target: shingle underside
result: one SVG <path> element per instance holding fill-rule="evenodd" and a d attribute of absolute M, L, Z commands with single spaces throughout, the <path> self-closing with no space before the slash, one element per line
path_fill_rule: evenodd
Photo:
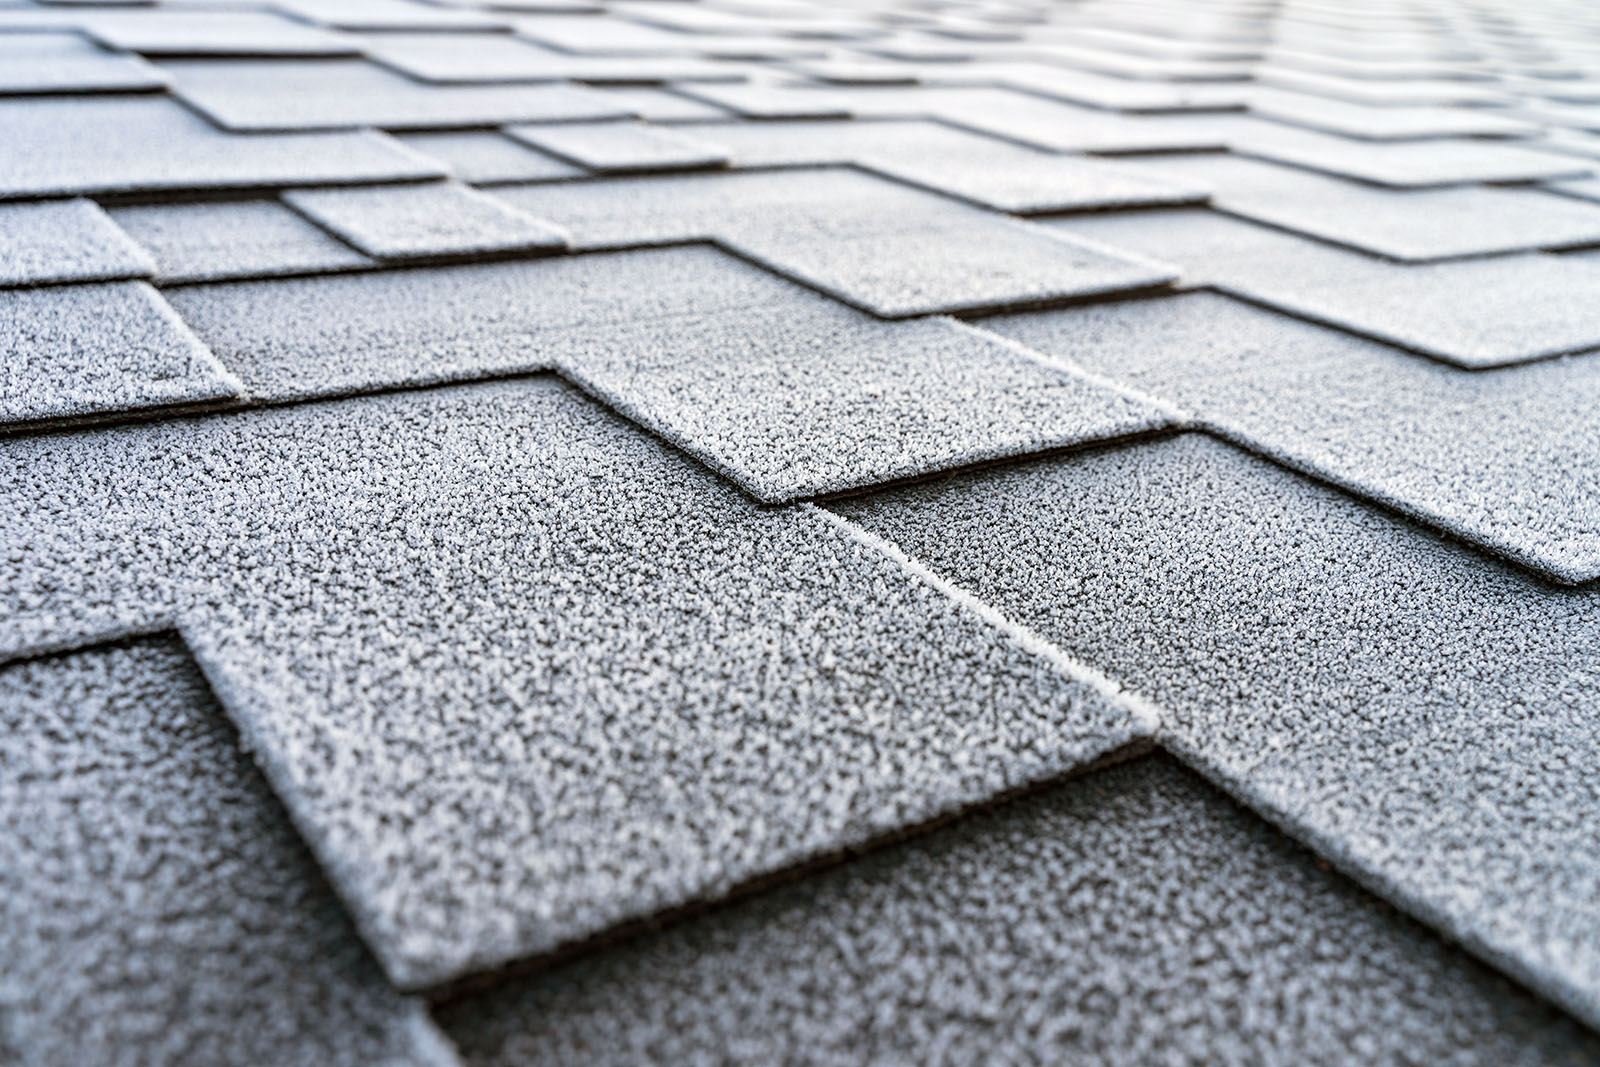
<path fill-rule="evenodd" d="M 1600 14 L 1570 2 L 1120 4 L 570 0 L 282 0 L 266 5 L 17 0 L 0 11 L 0 1064 L 527 1066 L 535 1064 L 1600 1063 Z"/>

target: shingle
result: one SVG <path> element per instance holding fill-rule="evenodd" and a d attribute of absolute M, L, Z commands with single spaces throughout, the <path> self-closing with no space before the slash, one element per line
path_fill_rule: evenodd
<path fill-rule="evenodd" d="M 989 72 L 982 75 L 993 83 L 1028 93 L 1092 107 L 1128 112 L 1175 113 L 1241 110 L 1248 95 L 1244 87 L 1139 81 L 1049 66 L 1011 61 L 989 64 L 964 64 L 952 81 L 965 79 L 980 70 Z"/>
<path fill-rule="evenodd" d="M 1595 1024 L 1600 1021 L 1600 948 L 1592 902 L 1600 868 L 1593 850 L 1600 786 L 1580 769 L 1600 759 L 1591 709 L 1600 691 L 1600 607 L 1591 592 L 1557 589 L 1228 445 L 1195 436 L 992 471 L 838 505 L 839 510 L 1003 612 L 1162 706 L 1164 741 L 1258 810 L 1373 889 Z"/>
<path fill-rule="evenodd" d="M 1213 190 L 1212 206 L 1227 212 L 1392 259 L 1418 261 L 1509 252 L 1600 244 L 1600 208 L 1555 197 L 1536 189 L 1466 187 L 1417 190 L 1382 189 L 1287 167 L 1224 155 L 1195 156 L 1144 161 L 1127 160 L 1126 165 L 1145 167 L 1154 174 L 1205 183 Z"/>
<path fill-rule="evenodd" d="M 706 56 L 718 58 L 777 60 L 827 57 L 828 48 L 817 43 L 764 35 L 746 36 L 687 34 L 610 18 L 596 18 L 586 15 L 548 15 L 515 19 L 516 35 L 571 54 L 603 56 Z"/>
<path fill-rule="evenodd" d="M 417 35 L 389 33 L 368 38 L 368 51 L 373 59 L 417 79 L 438 84 L 468 84 L 573 80 L 617 84 L 651 84 L 679 81 L 728 81 L 743 78 L 742 72 L 707 60 L 681 57 L 579 57 L 556 52 L 511 36 L 448 34 Z"/>
<path fill-rule="evenodd" d="M 510 20 L 490 13 L 405 0 L 273 0 L 273 9 L 315 25 L 350 31 L 460 31 L 467 32 L 504 31 L 510 28 Z"/>
<path fill-rule="evenodd" d="M 523 146 L 497 131 L 451 131 L 397 134 L 395 138 L 407 146 L 446 165 L 456 177 L 469 183 L 483 183 L 558 180 L 584 176 L 587 171 Z"/>
<path fill-rule="evenodd" d="M 404 989 L 433 985 L 731 890 L 747 881 L 1084 767 L 1146 736 L 1147 720 L 1111 690 L 977 606 L 957 600 L 814 509 L 764 510 L 690 461 L 556 382 L 537 380 L 380 396 L 3 443 L 17 463 L 0 515 L 35 552 L 2 560 L 6 634 L 44 626 L 61 635 L 99 607 L 165 585 L 195 656 L 393 981 Z M 120 561 L 84 574 L 84 559 Z"/>
<path fill-rule="evenodd" d="M 131 281 L 0 291 L 0 370 L 0 425 L 222 399 L 236 395 L 239 386 L 147 283 Z"/>
<path fill-rule="evenodd" d="M 592 93 L 646 120 L 657 123 L 692 122 L 726 119 L 730 115 L 727 110 L 699 101 L 691 100 L 660 88 L 633 86 L 596 86 L 590 89 Z"/>
<path fill-rule="evenodd" d="M 848 164 L 1009 213 L 1026 214 L 1194 203 L 1207 199 L 1208 189 L 1181 179 L 1166 181 L 1109 162 L 1040 151 L 933 122 L 884 120 L 865 122 L 794 122 L 775 125 L 752 123 L 721 123 L 698 126 L 695 135 L 730 148 L 736 166 Z"/>
<path fill-rule="evenodd" d="M 1436 140 L 1413 143 L 1353 143 L 1349 138 L 1286 128 L 1268 133 L 1238 137 L 1229 145 L 1236 153 L 1386 186 L 1419 187 L 1490 182 L 1515 182 L 1586 176 L 1594 172 L 1594 167 L 1578 161 L 1501 142 L 1464 139 Z"/>
<path fill-rule="evenodd" d="M 343 1066 L 446 1067 L 460 1062 L 418 1003 L 392 992 L 260 775 L 245 757 L 199 672 L 176 639 L 158 637 L 0 668 L 0 757 L 8 769 L 0 785 L 0 947 L 0 982 L 5 986 L 7 1062 L 43 1065 L 189 1063 L 244 1067 L 266 1063 L 312 1063 Z"/>
<path fill-rule="evenodd" d="M 0 286 L 82 281 L 104 281 L 149 277 L 155 269 L 153 262 L 111 222 L 100 208 L 90 201 L 78 199 L 35 203 L 0 204 Z"/>
<path fill-rule="evenodd" d="M 164 65 L 177 78 L 176 92 L 188 103 L 227 129 L 243 132 L 310 130 L 371 126 L 395 129 L 461 128 L 515 122 L 574 121 L 628 117 L 628 111 L 579 87 L 560 85 L 427 86 L 362 60 L 270 60 L 217 62 L 203 61 L 170 62 Z"/>
<path fill-rule="evenodd" d="M 692 85 L 675 86 L 674 91 L 691 99 L 711 104 L 746 119 L 773 120 L 843 119 L 851 117 L 850 108 L 827 90 L 759 82 L 743 82 L 730 84 Z"/>
<path fill-rule="evenodd" d="M 1366 80 L 1263 66 L 1257 69 L 1257 77 L 1262 83 L 1316 95 L 1376 106 L 1500 106 L 1512 102 L 1506 94 L 1491 85 L 1480 85 L 1448 79 L 1401 79 Z"/>
<path fill-rule="evenodd" d="M 1600 1054 L 1596 1038 L 1564 1016 L 1334 874 L 1317 870 L 1311 857 L 1167 758 L 1153 757 L 1106 770 L 812 878 L 555 970 L 440 1008 L 438 1018 L 473 1067 L 608 1063 L 1261 1063 L 1344 1064 L 1355 1047 L 1365 1062 L 1473 1065 L 1571 1063 Z"/>
<path fill-rule="evenodd" d="M 1593 433 L 1592 413 L 1600 403 L 1600 361 L 1586 356 L 1472 374 L 1212 294 L 1194 293 L 1163 299 L 988 320 L 984 327 L 1186 411 L 1234 439 L 1412 515 L 1566 583 L 1600 578 L 1600 485 L 1591 475 L 1600 459 L 1600 438 Z"/>
<path fill-rule="evenodd" d="M 222 12 L 157 10 L 134 13 L 99 13 L 82 21 L 88 35 L 111 48 L 148 55 L 177 56 L 256 56 L 320 57 L 356 55 L 359 50 L 354 40 L 267 12 L 234 11 Z"/>
<path fill-rule="evenodd" d="M 277 200 L 244 200 L 113 207 L 110 211 L 113 220 L 156 258 L 156 279 L 163 284 L 327 272 L 375 266 L 373 260 L 324 232 Z"/>
<path fill-rule="evenodd" d="M 1600 347 L 1600 322 L 1592 311 L 1600 300 L 1600 274 L 1592 264 L 1569 257 L 1541 254 L 1512 255 L 1432 264 L 1399 264 L 1326 245 L 1209 211 L 1104 214 L 1063 221 L 1062 231 L 1137 255 L 1161 256 L 1184 269 L 1183 282 L 1210 286 L 1467 367 L 1490 367 Z"/>
<path fill-rule="evenodd" d="M 1579 199 L 1600 202 L 1600 177 L 1542 183 L 1542 189 Z"/>
<path fill-rule="evenodd" d="M 1160 286 L 1176 275 L 1164 265 L 1121 258 L 1082 244 L 1059 241 L 1049 231 L 853 171 L 820 169 L 669 177 L 498 188 L 496 195 L 572 231 L 574 247 L 614 247 L 711 237 L 769 268 L 858 307 L 886 317 L 1019 305 Z"/>
<path fill-rule="evenodd" d="M 366 254 L 381 259 L 398 260 L 515 252 L 560 251 L 568 245 L 564 231 L 457 182 L 389 186 L 291 190 L 282 195 L 290 206 Z"/>
<path fill-rule="evenodd" d="M 120 55 L 100 49 L 76 34 L 40 32 L 3 34 L 0 38 L 0 96 L 68 93 L 160 91 L 171 81 L 165 74 L 136 56 Z"/>
<path fill-rule="evenodd" d="M 172 290 L 169 295 L 186 319 L 258 398 L 285 399 L 556 367 L 632 418 L 726 474 L 764 501 L 781 502 L 1019 454 L 1160 430 L 1171 422 L 1165 412 L 1049 366 L 945 320 L 888 325 L 705 248 L 374 275 L 366 277 Z"/>
<path fill-rule="evenodd" d="M 710 169 L 726 166 L 729 157 L 721 147 L 699 137 L 655 129 L 640 123 L 623 122 L 600 124 L 575 124 L 511 127 L 505 131 L 508 135 L 544 152 L 595 172 L 608 174 Z"/>
<path fill-rule="evenodd" d="M 1521 137 L 1537 132 L 1538 126 L 1487 109 L 1432 107 L 1385 107 L 1348 103 L 1303 93 L 1261 89 L 1250 95 L 1250 112 L 1279 121 L 1350 138 L 1379 141 L 1403 141 L 1452 137 Z M 1354 155 L 1362 150 L 1353 145 L 1348 150 Z"/>
<path fill-rule="evenodd" d="M 99 97 L 78 99 L 0 100 L 0 143 L 29 146 L 29 151 L 0 153 L 0 198 L 191 189 L 225 189 L 356 182 L 401 181 L 440 176 L 439 168 L 373 131 L 242 137 L 224 134 L 168 98 Z"/>

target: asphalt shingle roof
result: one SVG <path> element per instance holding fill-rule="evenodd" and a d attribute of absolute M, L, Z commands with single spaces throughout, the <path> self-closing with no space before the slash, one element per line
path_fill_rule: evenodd
<path fill-rule="evenodd" d="M 1578 0 L 1337 4 L 1322 0 L 688 0 L 8 0 L 0 26 L 0 1064 L 503 1066 L 543 1063 L 1600 1063 L 1600 202 L 1600 18 Z"/>

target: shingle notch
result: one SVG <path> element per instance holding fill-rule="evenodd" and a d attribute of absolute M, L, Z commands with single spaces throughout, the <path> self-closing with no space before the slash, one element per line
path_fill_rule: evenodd
<path fill-rule="evenodd" d="M 1417 188 L 1492 182 L 1522 182 L 1591 176 L 1596 167 L 1581 161 L 1501 142 L 1468 139 L 1436 140 L 1407 143 L 1352 143 L 1349 138 L 1309 131 L 1287 129 L 1237 137 L 1229 144 L 1233 152 L 1385 186 Z"/>
<path fill-rule="evenodd" d="M 701 138 L 630 122 L 617 123 L 514 126 L 505 130 L 510 136 L 544 152 L 598 173 L 614 174 L 713 169 L 728 165 L 728 155 L 722 148 Z"/>
<path fill-rule="evenodd" d="M 136 56 L 123 55 L 101 49 L 75 33 L 31 32 L 27 33 L 0 33 L 0 97 L 23 95 L 138 92 L 164 90 L 171 82 L 165 74 Z"/>
<path fill-rule="evenodd" d="M 74 200 L 0 204 L 0 286 L 25 285 L 67 282 L 108 281 L 150 277 L 156 268 L 152 260 L 117 227 L 98 206 L 89 200 Z"/>
<path fill-rule="evenodd" d="M 569 238 L 562 230 L 459 183 L 445 182 L 401 186 L 291 190 L 282 195 L 290 206 L 366 254 L 380 259 L 399 260 L 521 252 L 552 252 L 566 249 Z"/>
<path fill-rule="evenodd" d="M 1536 253 L 1421 264 L 1397 263 L 1329 246 L 1208 210 L 1103 214 L 1062 221 L 1063 231 L 1137 254 L 1160 255 L 1184 268 L 1184 284 L 1206 285 L 1470 368 L 1496 367 L 1600 347 L 1600 268 L 1576 257 Z"/>
<path fill-rule="evenodd" d="M 230 398 L 241 388 L 147 283 L 130 281 L 0 291 L 0 351 L 5 378 L 0 383 L 0 425 L 77 417 Z"/>
<path fill-rule="evenodd" d="M 157 265 L 156 280 L 162 284 L 327 272 L 376 266 L 375 261 L 317 227 L 275 198 L 112 207 L 109 212 L 117 224 L 154 255 Z"/>
<path fill-rule="evenodd" d="M 364 277 L 177 289 L 168 293 L 180 311 L 257 398 L 272 399 L 325 395 L 555 367 L 629 416 L 723 472 L 765 502 L 782 502 L 1014 455 L 1158 431 L 1172 423 L 1169 414 L 943 320 L 889 325 L 712 250 L 699 248 L 378 274 Z"/>
<path fill-rule="evenodd" d="M 1163 286 L 1177 275 L 1164 264 L 1118 256 L 1108 250 L 1058 238 L 1053 232 L 848 169 L 818 169 L 671 177 L 499 188 L 495 195 L 570 229 L 575 247 L 613 247 L 712 238 L 752 260 L 857 307 L 886 318 L 1034 304 Z"/>
<path fill-rule="evenodd" d="M 735 889 L 741 883 L 1082 768 L 1149 736 L 1147 714 L 1029 637 L 959 602 L 811 509 L 764 510 L 694 464 L 561 384 L 546 379 L 423 391 L 2 443 L 25 476 L 6 483 L 0 521 L 38 551 L 0 559 L 7 639 L 36 626 L 71 628 L 75 605 L 115 602 L 167 585 L 191 648 L 391 977 L 402 988 L 431 986 Z M 123 564 L 81 575 L 84 555 Z"/>
<path fill-rule="evenodd" d="M 1374 1061 L 1549 1065 L 1600 1056 L 1600 1037 L 1365 894 L 1168 758 L 1158 756 L 1119 765 L 780 889 L 547 972 L 441 1007 L 438 1019 L 475 1067 L 715 1061 L 735 1047 L 742 1062 L 782 1063 L 799 1047 L 815 1062 L 870 1063 L 1274 1062 L 1290 1047 L 1297 1063 L 1340 1067 L 1354 1046 Z"/>
<path fill-rule="evenodd" d="M 1581 583 L 1600 577 L 1600 487 L 1592 473 L 1600 463 L 1600 435 L 1594 434 L 1593 413 L 1600 408 L 1600 359 L 1580 356 L 1472 374 L 1210 293 L 1194 294 L 986 320 L 984 327 L 1188 412 L 1231 438 L 1435 525 L 1564 583 Z"/>
<path fill-rule="evenodd" d="M 1593 903 L 1600 858 L 1589 845 L 1600 831 L 1600 780 L 1579 770 L 1600 761 L 1592 710 L 1600 694 L 1600 603 L 1591 592 L 1556 588 L 1324 486 L 1199 434 L 970 475 L 838 504 L 837 509 L 1032 630 L 1160 704 L 1165 743 L 1345 871 L 1595 1025 L 1600 1025 L 1600 946 Z"/>
<path fill-rule="evenodd" d="M 46 98 L 0 100 L 0 143 L 30 146 L 28 151 L 0 152 L 0 198 L 201 189 L 230 189 L 359 182 L 407 181 L 444 176 L 442 168 L 372 131 L 240 137 L 224 133 L 168 98 L 103 96 L 86 98 Z"/>
<path fill-rule="evenodd" d="M 339 1067 L 453 1067 L 460 1061 L 417 1003 L 391 990 L 269 789 L 246 756 L 194 664 L 174 638 L 147 638 L 0 667 L 0 852 L 0 980 L 6 988 L 6 1054 L 28 1064 L 197 1063 L 236 1067 L 267 1063 L 316 1063 Z"/>

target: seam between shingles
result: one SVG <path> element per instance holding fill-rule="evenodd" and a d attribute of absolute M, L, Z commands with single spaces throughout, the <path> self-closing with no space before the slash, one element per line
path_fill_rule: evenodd
<path fill-rule="evenodd" d="M 802 503 L 801 507 L 858 542 L 890 559 L 907 572 L 1006 634 L 1021 648 L 1048 661 L 1064 674 L 1090 687 L 1107 699 L 1129 711 L 1152 739 L 1159 741 L 1165 714 L 1158 705 L 1099 671 L 1068 656 L 1063 650 L 1023 624 L 1014 621 L 969 591 L 941 576 L 908 555 L 894 543 L 819 505 Z"/>

